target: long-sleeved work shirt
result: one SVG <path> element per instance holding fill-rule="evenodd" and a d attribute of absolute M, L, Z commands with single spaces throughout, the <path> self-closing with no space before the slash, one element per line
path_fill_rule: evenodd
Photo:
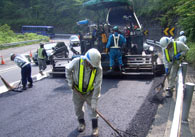
<path fill-rule="evenodd" d="M 186 36 L 183 35 L 181 36 L 176 40 L 179 41 L 180 41 L 184 43 L 185 45 L 187 40 Z"/>
<path fill-rule="evenodd" d="M 69 87 L 72 88 L 73 86 L 73 84 L 78 84 L 79 78 L 80 58 L 84 59 L 85 60 L 85 57 L 83 56 L 79 57 L 78 57 L 72 60 L 66 67 L 66 79 L 67 77 Z M 100 96 L 101 87 L 102 83 L 102 68 L 101 66 L 95 69 L 97 69 L 96 75 L 93 86 L 94 88 L 94 90 L 92 92 L 92 98 L 93 102 L 96 102 L 97 104 L 97 100 Z M 83 60 L 84 66 L 84 75 L 83 84 L 83 88 L 87 88 L 91 74 L 91 70 L 89 66 L 87 65 L 85 61 L 84 62 Z M 90 90 L 89 92 L 91 92 Z"/>
<path fill-rule="evenodd" d="M 180 56 L 185 56 L 187 51 L 189 50 L 188 46 L 183 43 L 184 42 L 176 41 L 177 51 L 177 55 L 179 53 L 182 55 Z M 170 62 L 168 62 L 166 58 L 165 49 L 162 49 L 163 55 L 163 63 L 164 61 L 165 68 L 169 68 Z M 174 57 L 174 47 L 172 46 L 173 47 L 168 50 L 169 57 L 172 61 Z"/>
<path fill-rule="evenodd" d="M 18 67 L 22 68 L 29 64 L 30 64 L 30 63 L 27 58 L 23 55 L 16 55 L 15 59 L 14 57 L 14 62 L 16 63 Z"/>

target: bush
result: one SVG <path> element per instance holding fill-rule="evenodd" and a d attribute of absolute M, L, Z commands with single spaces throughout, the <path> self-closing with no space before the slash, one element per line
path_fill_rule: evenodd
<path fill-rule="evenodd" d="M 45 39 L 47 42 L 49 39 L 49 37 L 35 34 L 36 33 L 32 33 L 18 34 L 18 35 L 13 32 L 7 24 L 0 26 L 0 44 L 2 44 L 16 42 L 31 40 Z M 3 47 L 0 48 L 1 49 L 3 49 Z"/>
<path fill-rule="evenodd" d="M 195 43 L 194 42 L 190 42 L 187 44 L 190 49 L 187 54 L 187 60 L 191 65 L 192 63 L 192 65 L 195 69 Z"/>

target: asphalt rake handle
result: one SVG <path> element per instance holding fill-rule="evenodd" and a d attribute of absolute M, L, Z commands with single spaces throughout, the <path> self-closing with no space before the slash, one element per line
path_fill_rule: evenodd
<path fill-rule="evenodd" d="M 2 81 L 8 90 L 11 91 L 18 92 L 22 92 L 22 91 L 18 89 L 21 83 L 21 80 L 19 83 L 17 87 L 18 88 L 11 86 L 0 74 L 0 77 Z"/>
<path fill-rule="evenodd" d="M 122 136 L 117 129 L 113 127 L 111 123 L 107 120 L 105 118 L 97 109 L 95 111 L 107 124 L 108 125 L 121 137 L 122 137 Z M 86 101 L 87 104 L 91 107 L 89 104 L 90 104 L 82 95 L 82 94 L 75 89 L 73 87 L 73 91 L 77 93 L 82 99 Z"/>

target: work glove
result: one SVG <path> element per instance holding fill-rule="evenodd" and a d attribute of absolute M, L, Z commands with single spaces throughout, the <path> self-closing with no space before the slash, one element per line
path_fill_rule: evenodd
<path fill-rule="evenodd" d="M 96 101 L 92 99 L 91 102 L 91 107 L 94 112 L 97 108 L 97 102 Z"/>
<path fill-rule="evenodd" d="M 181 55 L 181 53 L 178 53 L 175 57 L 176 60 L 179 60 Z"/>
<path fill-rule="evenodd" d="M 92 106 L 91 107 L 93 111 L 95 111 L 97 107 L 98 106 L 94 103 L 90 105 Z"/>
<path fill-rule="evenodd" d="M 167 76 L 169 72 L 168 68 L 165 68 L 165 73 Z"/>

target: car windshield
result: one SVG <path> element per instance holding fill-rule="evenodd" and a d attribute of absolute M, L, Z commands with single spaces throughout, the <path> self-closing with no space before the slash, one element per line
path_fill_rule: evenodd
<path fill-rule="evenodd" d="M 73 40 L 78 40 L 78 37 L 76 36 L 71 36 L 70 39 Z"/>
<path fill-rule="evenodd" d="M 46 50 L 50 50 L 57 45 L 55 44 L 57 43 L 53 43 L 49 44 L 45 44 L 44 47 Z"/>

